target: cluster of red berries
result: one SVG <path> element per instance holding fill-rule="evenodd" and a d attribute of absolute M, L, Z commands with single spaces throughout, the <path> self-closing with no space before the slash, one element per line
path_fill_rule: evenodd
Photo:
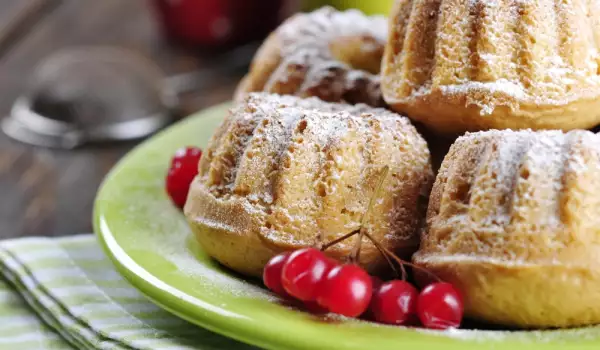
<path fill-rule="evenodd" d="M 314 248 L 306 248 L 295 251 L 283 253 L 272 258 L 265 267 L 263 273 L 263 283 L 272 291 L 284 297 L 292 297 L 301 301 L 309 311 L 326 311 L 349 317 L 366 317 L 380 323 L 399 325 L 415 325 L 419 320 L 426 328 L 437 329 L 455 328 L 460 325 L 463 314 L 463 304 L 458 292 L 451 284 L 440 282 L 430 284 L 419 292 L 412 284 L 403 280 L 382 281 L 378 278 L 370 275 L 360 267 L 354 264 L 342 264 L 328 257 L 322 252 Z"/>
<path fill-rule="evenodd" d="M 165 184 L 167 193 L 175 205 L 179 208 L 183 208 L 187 198 L 191 182 L 198 173 L 198 164 L 202 154 L 202 149 L 195 147 L 185 147 L 176 151 L 171 161 L 170 167 L 168 171 Z"/>

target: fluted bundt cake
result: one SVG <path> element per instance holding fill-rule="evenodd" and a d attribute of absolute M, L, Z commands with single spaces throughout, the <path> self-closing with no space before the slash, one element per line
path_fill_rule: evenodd
<path fill-rule="evenodd" d="M 356 10 L 339 12 L 328 6 L 310 13 L 297 14 L 286 21 L 268 38 L 259 50 L 252 63 L 249 74 L 242 80 L 236 92 L 236 100 L 241 100 L 249 92 L 263 91 L 267 92 L 305 97 L 315 96 L 330 102 L 364 103 L 376 107 L 384 105 L 381 94 L 379 73 L 387 34 L 387 24 L 385 18 L 381 16 L 368 17 Z"/>
<path fill-rule="evenodd" d="M 430 196 L 426 228 L 423 234 L 420 249 L 412 258 L 416 264 L 426 268 L 462 291 L 466 314 L 474 318 L 509 326 L 532 327 L 564 327 L 600 323 L 600 195 L 600 136 L 587 131 L 507 131 L 474 132 L 458 139 L 443 162 Z"/>
<path fill-rule="evenodd" d="M 282 251 L 309 246 L 318 246 L 359 228 L 360 222 L 385 166 L 390 168 L 376 202 L 368 217 L 366 228 L 385 246 L 406 257 L 413 253 L 418 246 L 417 228 L 424 215 L 428 193 L 433 179 L 428 148 L 425 142 L 406 118 L 386 110 L 360 105 L 355 106 L 327 103 L 315 98 L 304 99 L 253 92 L 239 105 L 232 110 L 213 136 L 199 165 L 199 174 L 192 183 L 184 212 L 199 242 L 206 252 L 224 265 L 244 274 L 260 276 L 264 265 L 272 256 Z M 365 239 L 360 256 L 360 264 L 373 272 L 384 266 L 385 260 L 371 243 Z M 350 252 L 356 236 L 327 250 L 328 254 L 341 260 Z"/>
<path fill-rule="evenodd" d="M 510 0 L 502 1 L 398 0 L 390 17 L 389 34 L 382 69 L 382 89 L 385 100 L 393 109 L 425 124 L 441 133 L 454 133 L 491 129 L 563 129 L 590 128 L 600 123 L 600 1 L 526 1 Z"/>

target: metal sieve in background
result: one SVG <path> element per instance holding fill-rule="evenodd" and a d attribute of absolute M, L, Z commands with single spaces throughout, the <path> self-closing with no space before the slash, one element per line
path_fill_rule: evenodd
<path fill-rule="evenodd" d="M 3 119 L 2 129 L 8 136 L 23 142 L 40 146 L 70 149 L 89 143 L 138 139 L 149 135 L 170 123 L 179 106 L 179 94 L 193 90 L 197 90 L 214 78 L 247 67 L 257 46 L 253 43 L 236 49 L 217 59 L 218 65 L 189 73 L 168 77 L 151 61 L 141 56 L 123 49 L 98 47 L 70 49 L 58 52 L 42 62 L 33 73 L 26 93 L 16 100 L 9 116 Z"/>

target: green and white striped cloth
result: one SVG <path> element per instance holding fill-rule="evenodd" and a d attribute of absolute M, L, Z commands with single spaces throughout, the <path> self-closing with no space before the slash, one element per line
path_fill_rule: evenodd
<path fill-rule="evenodd" d="M 83 235 L 67 238 L 30 238 L 0 241 L 0 350 L 25 349 L 158 349 L 162 350 L 205 349 L 254 349 L 249 346 L 200 328 L 175 317 L 151 303 L 119 275 L 105 256 L 93 235 Z"/>

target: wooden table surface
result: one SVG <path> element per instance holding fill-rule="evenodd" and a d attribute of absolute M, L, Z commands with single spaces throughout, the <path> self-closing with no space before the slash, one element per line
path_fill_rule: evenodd
<path fill-rule="evenodd" d="M 25 90 L 28 76 L 40 61 L 58 49 L 84 45 L 117 46 L 135 50 L 153 59 L 169 74 L 181 73 L 213 63 L 215 56 L 204 53 L 193 53 L 170 46 L 160 35 L 159 29 L 145 0 L 0 0 L 0 118 L 7 115 L 15 99 Z M 0 132 L 0 239 L 27 236 L 56 236 L 92 232 L 91 221 L 93 201 L 100 182 L 115 163 L 137 143 L 132 142 L 98 146 L 89 146 L 71 151 L 41 148 L 27 145 L 12 140 Z M 236 74 L 230 74 L 211 81 L 209 86 L 185 97 L 183 104 L 184 111 L 190 112 L 229 100 L 240 76 Z"/>

